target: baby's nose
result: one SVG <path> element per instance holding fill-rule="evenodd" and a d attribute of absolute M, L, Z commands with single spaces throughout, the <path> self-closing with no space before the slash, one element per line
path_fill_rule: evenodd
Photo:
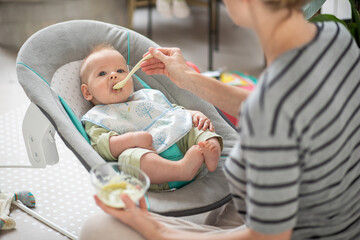
<path fill-rule="evenodd" d="M 110 80 L 114 80 L 118 78 L 117 74 L 113 73 L 110 75 Z"/>

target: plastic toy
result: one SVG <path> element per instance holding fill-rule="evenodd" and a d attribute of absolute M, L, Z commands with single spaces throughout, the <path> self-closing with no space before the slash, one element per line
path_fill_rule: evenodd
<path fill-rule="evenodd" d="M 6 230 L 11 229 L 13 229 L 16 225 L 15 221 L 10 217 L 9 218 L 10 207 L 13 202 L 18 200 L 28 207 L 31 208 L 35 207 L 36 203 L 35 198 L 31 192 L 27 191 L 20 191 L 22 192 L 13 193 L 15 194 L 4 192 L 0 192 L 0 230 L 2 229 Z"/>

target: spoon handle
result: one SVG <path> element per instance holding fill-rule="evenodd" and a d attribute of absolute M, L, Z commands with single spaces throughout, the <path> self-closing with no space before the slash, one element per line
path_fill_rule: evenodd
<path fill-rule="evenodd" d="M 147 55 L 140 60 L 133 68 L 125 78 L 125 79 L 121 81 L 115 85 L 114 84 L 113 89 L 119 89 L 125 86 L 125 85 L 132 75 L 140 68 L 140 64 L 144 61 L 145 61 L 153 57 L 151 54 L 149 54 Z"/>

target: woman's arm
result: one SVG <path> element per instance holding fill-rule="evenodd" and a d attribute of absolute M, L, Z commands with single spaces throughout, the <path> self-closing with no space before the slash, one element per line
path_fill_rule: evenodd
<path fill-rule="evenodd" d="M 144 72 L 148 74 L 162 74 L 167 76 L 178 86 L 191 92 L 231 115 L 237 117 L 239 108 L 242 101 L 245 100 L 250 92 L 246 90 L 224 84 L 212 78 L 205 76 L 194 71 L 188 66 L 179 48 L 160 48 L 158 49 L 150 48 L 149 51 L 154 57 L 142 63 L 141 67 Z"/>
<path fill-rule="evenodd" d="M 230 231 L 225 233 L 196 233 L 184 231 L 173 229 L 166 229 L 161 233 L 162 237 L 157 239 L 168 240 L 189 240 L 193 239 L 202 240 L 290 240 L 291 236 L 292 230 L 288 230 L 282 233 L 278 234 L 270 235 L 266 235 L 258 233 L 251 229 L 246 228 L 241 230 L 234 231 Z"/>
<path fill-rule="evenodd" d="M 198 73 L 192 71 L 185 74 L 188 76 L 188 80 L 183 86 L 183 88 L 193 93 L 203 99 L 207 101 L 218 108 L 235 117 L 238 117 L 240 106 L 242 101 L 246 99 L 250 92 L 250 91 L 225 84 L 213 78 L 208 77 Z"/>
<path fill-rule="evenodd" d="M 126 206 L 126 210 L 112 208 L 107 206 L 100 201 L 96 195 L 95 198 L 96 204 L 106 212 L 119 220 L 141 234 L 147 239 L 162 240 L 191 240 L 195 239 L 200 240 L 290 240 L 292 232 L 292 230 L 288 230 L 278 234 L 269 235 L 261 234 L 247 228 L 240 230 L 223 233 L 200 233 L 185 231 L 167 227 L 161 223 L 154 219 L 153 215 L 148 212 L 145 200 L 143 197 L 139 202 L 140 208 L 138 208 L 126 194 L 121 196 Z"/>

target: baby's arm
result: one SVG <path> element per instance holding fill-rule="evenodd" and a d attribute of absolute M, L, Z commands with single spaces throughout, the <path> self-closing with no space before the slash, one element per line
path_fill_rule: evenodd
<path fill-rule="evenodd" d="M 132 132 L 120 135 L 112 136 L 109 139 L 109 146 L 111 154 L 116 158 L 125 150 L 129 148 L 135 148 L 135 147 L 148 149 L 153 150 L 154 150 L 152 146 L 153 140 L 151 134 L 147 132 L 143 131 L 138 131 L 140 132 Z"/>
<path fill-rule="evenodd" d="M 111 141 L 116 140 L 117 144 L 121 144 L 120 145 L 122 149 L 120 153 L 125 149 L 125 145 L 133 147 L 133 145 L 137 145 L 144 148 L 151 149 L 152 139 L 151 134 L 144 132 L 137 132 L 135 135 L 139 137 L 138 141 L 133 144 L 129 144 L 116 138 L 120 137 L 118 133 L 111 131 L 106 130 L 106 129 L 96 125 L 89 122 L 85 122 L 85 129 L 90 139 L 92 147 L 98 152 L 101 157 L 108 161 L 116 161 L 119 155 L 120 154 L 115 155 L 111 152 L 110 145 L 110 140 L 112 137 L 116 137 Z M 121 139 L 126 141 L 131 139 L 131 135 Z M 115 148 L 119 146 L 112 147 Z M 126 136 L 127 134 L 123 135 Z M 150 143 L 150 148 L 149 146 Z"/>
<path fill-rule="evenodd" d="M 118 159 L 113 156 L 112 155 L 109 148 L 109 139 L 110 137 L 116 135 L 120 135 L 117 133 L 112 131 L 108 131 L 107 129 L 101 127 L 89 122 L 85 122 L 85 130 L 88 135 L 90 139 L 91 145 L 98 154 L 103 158 L 108 161 L 115 161 Z"/>
<path fill-rule="evenodd" d="M 198 111 L 190 110 L 186 110 L 191 114 L 194 126 L 198 128 L 200 130 L 201 128 L 204 132 L 205 131 L 208 129 L 212 132 L 216 131 L 210 119 L 203 114 L 202 112 Z"/>

